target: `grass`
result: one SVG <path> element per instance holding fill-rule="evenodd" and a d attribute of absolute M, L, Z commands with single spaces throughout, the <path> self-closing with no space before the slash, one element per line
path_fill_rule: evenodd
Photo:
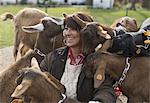
<path fill-rule="evenodd" d="M 126 15 L 126 10 L 124 9 L 110 9 L 106 10 L 102 9 L 89 9 L 85 7 L 80 7 L 74 6 L 76 7 L 62 7 L 48 8 L 47 11 L 49 15 L 49 16 L 53 16 L 62 17 L 62 13 L 73 14 L 71 13 L 78 12 L 84 12 L 92 16 L 93 16 L 94 20 L 102 24 L 109 25 L 110 25 L 114 22 L 113 21 L 121 17 Z M 0 18 L 0 48 L 12 45 L 14 40 L 14 27 L 12 22 L 9 21 L 11 20 L 6 21 L 2 21 Z M 137 9 L 137 11 L 128 11 L 128 16 L 132 17 L 136 19 L 139 26 L 146 18 L 150 17 L 150 14 L 148 10 L 142 9 Z M 20 10 L 26 7 L 27 7 L 27 5 L 23 5 L 19 6 L 20 5 L 14 6 L 15 5 L 12 5 L 8 6 L 0 6 L 0 15 L 6 12 L 13 12 L 11 13 L 15 14 Z M 35 7 L 44 11 L 45 11 L 45 8 L 43 8 Z M 28 5 L 28 7 L 34 7 L 36 6 Z"/>

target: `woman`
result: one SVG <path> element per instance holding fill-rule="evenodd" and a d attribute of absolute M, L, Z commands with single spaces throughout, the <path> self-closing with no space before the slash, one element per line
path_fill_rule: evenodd
<path fill-rule="evenodd" d="M 68 97 L 76 99 L 82 102 L 99 103 L 115 103 L 116 99 L 116 97 L 112 87 L 112 83 L 109 77 L 107 78 L 106 76 L 106 79 L 102 85 L 97 89 L 94 89 L 93 78 L 87 78 L 81 68 L 83 64 L 85 56 L 82 54 L 81 50 L 80 33 L 81 27 L 73 20 L 72 16 L 67 16 L 65 20 L 64 40 L 65 41 L 66 47 L 58 48 L 59 49 L 53 51 L 46 56 L 46 57 L 41 63 L 40 67 L 42 71 L 47 71 L 50 73 L 59 80 L 66 88 L 66 94 Z M 91 17 L 82 13 L 77 13 L 72 15 L 76 15 L 82 20 L 90 22 L 93 21 Z"/>

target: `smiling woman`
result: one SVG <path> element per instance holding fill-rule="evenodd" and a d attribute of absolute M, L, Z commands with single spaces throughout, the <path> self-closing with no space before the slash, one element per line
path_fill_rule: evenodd
<path fill-rule="evenodd" d="M 69 97 L 75 99 L 82 102 L 96 103 L 105 102 L 110 103 L 115 103 L 116 99 L 116 97 L 114 91 L 113 91 L 111 82 L 108 77 L 100 87 L 96 88 L 94 88 L 93 77 L 92 78 L 88 78 L 85 76 L 85 72 L 82 68 L 83 63 L 85 59 L 85 55 L 83 54 L 81 49 L 82 45 L 80 39 L 80 30 L 83 28 L 73 19 L 73 15 L 75 15 L 77 16 L 84 21 L 91 22 L 94 20 L 89 15 L 79 12 L 78 12 L 71 15 L 68 15 L 64 14 L 65 19 L 64 20 L 65 27 L 64 34 L 64 39 L 66 46 L 57 49 L 48 54 L 45 58 L 41 63 L 40 66 L 42 71 L 47 71 L 55 77 L 65 86 L 66 90 L 65 94 Z M 107 92 L 105 89 L 102 88 L 107 88 Z M 102 96 L 104 95 L 107 95 L 107 97 Z M 93 94 L 94 92 L 94 96 Z"/>

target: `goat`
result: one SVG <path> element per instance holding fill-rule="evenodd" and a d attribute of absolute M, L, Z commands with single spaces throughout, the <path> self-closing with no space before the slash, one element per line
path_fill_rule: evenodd
<path fill-rule="evenodd" d="M 121 85 L 119 85 L 119 86 L 123 93 L 124 94 L 128 97 L 128 103 L 135 103 L 150 102 L 150 97 L 149 99 L 150 94 L 149 85 L 149 80 L 150 62 L 149 64 L 150 58 L 148 57 L 136 57 L 132 58 L 130 62 L 129 62 L 131 66 L 128 68 L 130 68 L 126 74 L 125 73 L 125 78 Z M 87 57 L 82 69 L 83 69 L 86 71 L 86 75 L 89 77 L 93 76 L 94 78 L 94 87 L 96 88 L 104 81 L 105 77 L 105 73 L 110 75 L 113 79 L 117 81 L 122 75 L 122 73 L 126 65 L 127 65 L 125 61 L 126 61 L 126 58 L 122 56 L 117 55 L 102 51 L 98 51 L 92 54 L 91 54 Z"/>
<path fill-rule="evenodd" d="M 114 29 L 117 33 L 118 34 L 123 34 L 125 32 L 134 32 L 138 31 L 138 28 L 137 23 L 135 19 L 127 16 L 123 17 L 122 17 L 114 21 L 112 25 L 110 27 Z"/>
<path fill-rule="evenodd" d="M 48 73 L 45 74 L 44 72 L 38 71 L 34 69 L 23 69 L 25 70 L 21 70 L 20 74 L 17 79 L 17 83 L 18 85 L 12 94 L 11 97 L 20 98 L 24 98 L 22 97 L 27 96 L 32 99 L 31 100 L 32 103 L 64 103 L 79 103 L 78 101 L 74 99 L 66 98 L 64 94 L 65 88 L 58 80 Z"/>
<path fill-rule="evenodd" d="M 44 12 L 40 10 L 33 8 L 26 8 L 21 10 L 15 15 L 11 14 L 13 13 L 7 13 L 9 12 L 2 14 L 2 18 L 5 22 L 8 19 L 12 19 L 14 24 L 15 30 L 15 35 L 14 50 L 14 54 L 13 52 L 15 60 L 17 59 L 18 61 L 19 57 L 17 57 L 17 53 L 18 54 L 20 53 L 17 51 L 21 51 L 21 56 L 25 55 L 25 53 L 29 48 L 33 49 L 36 41 L 37 33 L 27 33 L 22 30 L 22 26 L 27 26 L 34 25 L 40 22 L 40 19 L 49 15 Z M 20 47 L 22 48 L 19 48 L 19 45 L 22 45 L 22 44 L 24 45 Z M 28 49 L 24 51 L 24 48 L 28 48 Z M 30 34 L 32 35 L 29 35 Z"/>
<path fill-rule="evenodd" d="M 121 28 L 125 29 L 126 32 L 134 32 L 138 31 L 138 28 L 137 23 L 135 19 L 127 16 L 123 17 L 122 17 L 114 21 L 112 25 L 110 27 L 116 30 L 116 31 L 120 31 Z"/>
<path fill-rule="evenodd" d="M 11 98 L 10 96 L 13 91 L 17 85 L 15 84 L 15 80 L 17 76 L 18 72 L 18 70 L 19 70 L 23 68 L 31 66 L 30 65 L 31 58 L 33 57 L 33 52 L 28 53 L 26 56 L 23 57 L 15 63 L 8 68 L 4 69 L 0 72 L 0 102 L 3 103 L 10 103 L 11 99 Z"/>
<path fill-rule="evenodd" d="M 38 35 L 34 48 L 34 50 L 36 54 L 35 56 L 38 61 L 39 64 L 42 60 L 43 60 L 44 56 L 50 52 L 51 51 L 59 47 L 64 46 L 63 39 L 63 34 L 62 36 L 63 30 L 63 20 L 55 17 L 45 17 L 41 19 L 40 23 L 36 24 L 38 25 L 27 26 L 23 26 L 22 28 L 24 32 L 33 33 L 37 32 L 38 34 Z"/>

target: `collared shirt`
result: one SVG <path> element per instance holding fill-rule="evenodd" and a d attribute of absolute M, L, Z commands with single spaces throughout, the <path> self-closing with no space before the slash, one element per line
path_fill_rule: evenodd
<path fill-rule="evenodd" d="M 69 48 L 68 56 L 70 59 L 70 64 L 72 65 L 76 65 L 83 64 L 84 55 L 82 53 L 78 54 L 75 58 L 73 55 L 71 48 Z"/>

